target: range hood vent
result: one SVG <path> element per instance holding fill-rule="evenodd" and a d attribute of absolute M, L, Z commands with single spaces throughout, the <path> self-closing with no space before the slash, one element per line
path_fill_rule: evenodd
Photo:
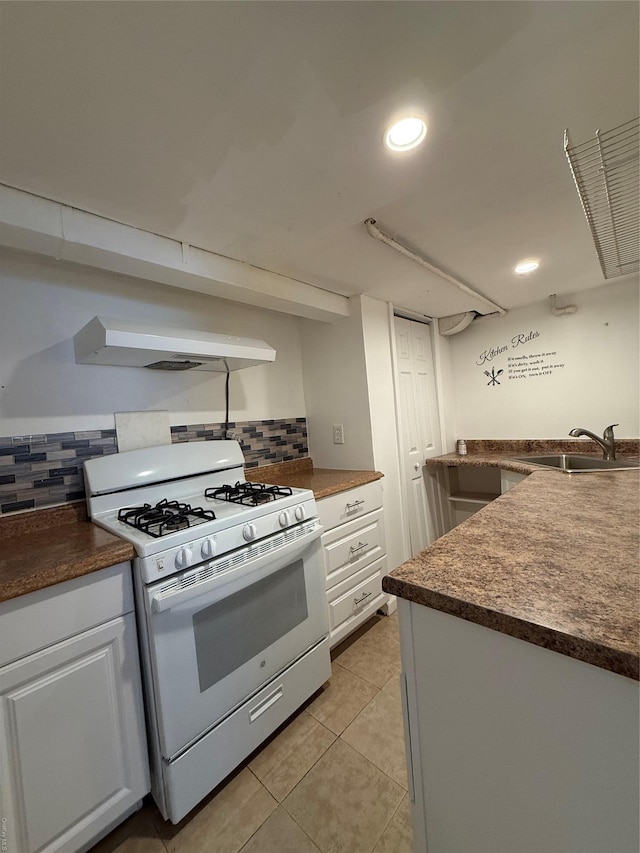
<path fill-rule="evenodd" d="M 188 370 L 224 372 L 275 361 L 276 350 L 262 340 L 223 335 L 202 331 L 188 330 L 167 326 L 152 326 L 147 324 L 101 317 L 95 317 L 74 336 L 76 363 L 138 367 L 175 371 Z"/>

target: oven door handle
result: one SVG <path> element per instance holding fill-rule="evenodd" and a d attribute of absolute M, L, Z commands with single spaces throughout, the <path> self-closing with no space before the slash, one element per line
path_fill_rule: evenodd
<path fill-rule="evenodd" d="M 269 575 L 278 569 L 274 565 L 281 568 L 300 557 L 309 546 L 313 542 L 320 536 L 324 529 L 319 525 L 302 538 L 276 551 L 270 551 L 259 555 L 240 566 L 231 568 L 201 580 L 197 580 L 185 587 L 166 588 L 167 584 L 160 584 L 158 590 L 150 590 L 149 597 L 151 608 L 154 613 L 160 613 L 178 605 L 197 599 L 216 591 L 220 593 L 212 601 L 218 600 Z M 231 591 L 224 588 L 230 585 L 234 586 Z"/>

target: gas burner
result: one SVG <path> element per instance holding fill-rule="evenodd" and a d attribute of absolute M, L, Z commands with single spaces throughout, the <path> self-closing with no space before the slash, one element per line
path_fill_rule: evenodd
<path fill-rule="evenodd" d="M 164 499 L 153 506 L 146 504 L 135 507 L 126 507 L 119 510 L 118 515 L 118 520 L 155 538 L 159 538 L 163 536 L 216 518 L 215 514 L 212 510 L 208 510 L 198 507 L 192 507 L 188 504 Z"/>
<path fill-rule="evenodd" d="M 289 496 L 293 494 L 292 489 L 287 487 L 269 486 L 263 484 L 244 482 L 236 482 L 235 486 L 225 485 L 218 488 L 210 488 L 205 491 L 205 497 L 230 502 L 247 506 L 255 506 Z"/>

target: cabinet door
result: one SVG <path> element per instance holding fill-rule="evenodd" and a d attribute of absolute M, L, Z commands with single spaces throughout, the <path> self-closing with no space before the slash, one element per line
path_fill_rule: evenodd
<path fill-rule="evenodd" d="M 0 811 L 3 815 L 2 850 L 8 853 L 34 853 L 38 851 L 76 851 L 84 848 L 138 802 L 149 789 L 134 614 L 129 613 L 6 666 L 0 669 Z"/>

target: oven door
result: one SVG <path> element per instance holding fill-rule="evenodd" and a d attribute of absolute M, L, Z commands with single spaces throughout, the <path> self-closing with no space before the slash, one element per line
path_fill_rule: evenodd
<path fill-rule="evenodd" d="M 328 618 L 322 566 L 320 536 L 322 528 L 315 519 L 291 531 L 264 540 L 145 588 L 145 611 L 152 671 L 152 684 L 160 744 L 163 758 L 170 760 L 328 634 Z"/>

